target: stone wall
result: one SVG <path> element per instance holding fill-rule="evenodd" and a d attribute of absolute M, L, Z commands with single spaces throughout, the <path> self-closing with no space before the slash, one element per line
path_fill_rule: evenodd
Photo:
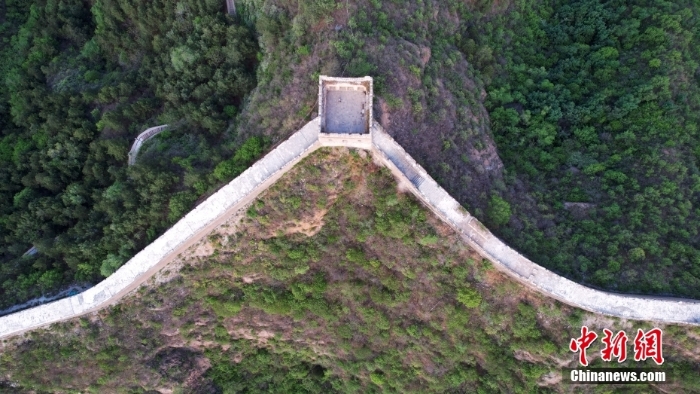
<path fill-rule="evenodd" d="M 462 208 L 460 204 L 435 182 L 422 167 L 415 162 L 375 121 L 372 132 L 375 155 L 429 208 L 457 231 L 481 255 L 493 262 L 494 266 L 526 285 L 546 295 L 557 299 L 567 304 L 593 312 L 629 319 L 700 325 L 700 301 L 669 298 L 633 296 L 600 291 L 583 286 L 560 276 L 534 263 L 511 248 L 495 236 L 481 223 Z"/>
<path fill-rule="evenodd" d="M 319 141 L 322 146 L 334 147 L 340 147 L 340 146 L 370 150 L 372 149 L 372 140 L 369 134 L 364 135 L 352 134 L 335 134 L 319 133 Z"/>
<path fill-rule="evenodd" d="M 128 165 L 132 165 L 135 164 L 136 158 L 139 151 L 142 145 L 148 140 L 168 128 L 168 124 L 164 125 L 153 127 L 146 130 L 139 134 L 135 140 L 132 146 L 128 155 Z"/>
<path fill-rule="evenodd" d="M 573 306 L 594 312 L 631 319 L 700 325 L 700 301 L 620 295 L 591 289 L 573 282 L 537 265 L 509 247 L 491 233 L 431 178 L 429 174 L 388 135 L 376 122 L 372 122 L 370 140 L 364 136 L 319 136 L 320 118 L 316 118 L 194 209 L 156 240 L 145 248 L 107 279 L 78 295 L 5 316 L 0 317 L 0 338 L 16 335 L 25 331 L 92 312 L 114 303 L 144 282 L 176 256 L 192 245 L 271 185 L 305 156 L 322 146 L 347 146 L 371 150 L 375 159 L 387 166 L 398 179 L 433 212 L 457 231 L 472 248 L 493 262 L 494 266 L 531 288 Z"/>
<path fill-rule="evenodd" d="M 373 121 L 373 78 L 367 76 L 360 78 L 354 78 L 332 77 L 321 75 L 319 78 L 318 109 L 318 113 L 321 120 L 321 131 L 325 130 L 325 113 L 327 104 L 324 89 L 341 87 L 343 89 L 359 87 L 364 89 L 368 94 L 366 98 L 367 116 L 368 121 L 365 126 L 367 128 L 371 128 L 371 124 Z"/>
<path fill-rule="evenodd" d="M 236 10 L 235 1 L 233 0 L 226 0 L 227 9 L 227 13 L 230 15 L 236 15 Z"/>
<path fill-rule="evenodd" d="M 239 176 L 203 202 L 152 243 L 138 253 L 113 274 L 95 286 L 77 295 L 8 315 L 0 317 L 0 338 L 11 336 L 32 329 L 95 311 L 119 300 L 158 271 L 168 260 L 199 240 L 214 228 L 217 221 L 221 221 L 240 208 L 272 184 L 302 158 L 319 147 L 318 138 L 319 118 L 310 122 Z"/>

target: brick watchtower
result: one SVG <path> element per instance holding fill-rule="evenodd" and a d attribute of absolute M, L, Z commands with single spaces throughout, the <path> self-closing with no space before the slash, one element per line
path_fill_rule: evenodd
<path fill-rule="evenodd" d="M 353 78 L 341 78 L 321 76 L 319 82 L 319 91 L 320 141 L 323 145 L 334 146 L 351 146 L 368 149 L 371 147 L 371 133 L 373 118 L 372 104 L 373 100 L 373 81 L 371 77 Z"/>

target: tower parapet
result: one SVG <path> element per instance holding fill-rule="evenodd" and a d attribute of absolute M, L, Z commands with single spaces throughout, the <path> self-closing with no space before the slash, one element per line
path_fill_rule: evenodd
<path fill-rule="evenodd" d="M 371 148 L 371 127 L 373 116 L 373 79 L 368 76 L 360 78 L 344 78 L 320 76 L 319 83 L 319 106 L 320 128 L 319 140 L 323 146 L 348 146 L 367 149 Z"/>

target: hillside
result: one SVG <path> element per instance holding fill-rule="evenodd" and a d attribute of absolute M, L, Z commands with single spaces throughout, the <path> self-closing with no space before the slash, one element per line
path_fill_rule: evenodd
<path fill-rule="evenodd" d="M 536 294 L 498 272 L 467 247 L 453 231 L 408 194 L 403 194 L 387 171 L 375 165 L 365 151 L 323 148 L 306 158 L 257 199 L 168 266 L 151 283 L 107 310 L 2 342 L 0 388 L 6 392 L 76 391 L 141 393 L 156 390 L 163 392 L 485 392 L 605 392 L 614 386 L 571 386 L 560 383 L 560 367 L 577 365 L 577 357 L 567 349 L 570 338 L 577 337 L 582 323 L 599 332 L 604 328 L 631 331 L 651 328 L 649 323 L 607 318 L 576 310 Z M 629 391 L 688 392 L 700 390 L 700 329 L 664 325 L 664 370 L 675 375 L 673 383 L 662 386 L 630 386 Z M 593 366 L 616 366 L 600 361 L 598 343 L 589 352 Z M 626 361 L 622 366 L 653 366 L 648 362 Z"/>
<path fill-rule="evenodd" d="M 53 292 L 70 284 L 94 284 L 110 274 L 188 211 L 201 198 L 244 170 L 263 151 L 265 143 L 260 137 L 236 143 L 235 118 L 246 95 L 255 87 L 257 43 L 251 30 L 223 14 L 224 2 L 174 1 L 161 0 L 148 2 L 63 0 L 7 1 L 0 6 L 0 225 L 0 310 L 28 299 Z M 166 123 L 174 126 L 144 146 L 135 166 L 127 167 L 127 153 L 135 137 L 146 128 Z M 39 253 L 23 255 L 34 246 Z"/>
<path fill-rule="evenodd" d="M 700 191 L 698 123 L 698 8 L 692 1 L 580 1 L 547 0 L 499 1 L 334 1 L 238 0 L 238 17 L 226 16 L 224 1 L 38 0 L 28 2 L 5 0 L 0 7 L 0 281 L 0 309 L 74 285 L 90 286 L 110 274 L 209 194 L 242 171 L 267 148 L 315 117 L 317 75 L 374 76 L 376 93 L 374 113 L 385 128 L 449 193 L 500 237 L 535 262 L 582 284 L 619 292 L 700 298 L 700 215 L 696 206 Z M 144 146 L 136 166 L 126 167 L 126 155 L 133 138 L 146 128 L 165 123 L 175 126 Z M 39 253 L 24 256 L 33 246 Z"/>
<path fill-rule="evenodd" d="M 547 0 L 503 1 L 322 1 L 295 3 L 279 0 L 242 0 L 242 15 L 256 30 L 263 56 L 258 73 L 258 84 L 243 114 L 243 134 L 281 138 L 298 127 L 299 117 L 314 111 L 315 89 L 308 83 L 315 75 L 374 76 L 376 95 L 374 112 L 384 127 L 448 192 L 506 242 L 539 264 L 582 284 L 619 292 L 700 297 L 700 216 L 697 205 L 700 181 L 698 119 L 700 95 L 698 84 L 698 6 L 691 1 L 579 1 Z"/>

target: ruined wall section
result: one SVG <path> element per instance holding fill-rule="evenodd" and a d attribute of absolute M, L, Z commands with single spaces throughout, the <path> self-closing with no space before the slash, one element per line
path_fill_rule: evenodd
<path fill-rule="evenodd" d="M 144 131 L 138 135 L 133 144 L 128 154 L 128 166 L 134 165 L 139 151 L 142 145 L 147 141 L 168 128 L 169 125 L 166 124 L 150 128 Z"/>

